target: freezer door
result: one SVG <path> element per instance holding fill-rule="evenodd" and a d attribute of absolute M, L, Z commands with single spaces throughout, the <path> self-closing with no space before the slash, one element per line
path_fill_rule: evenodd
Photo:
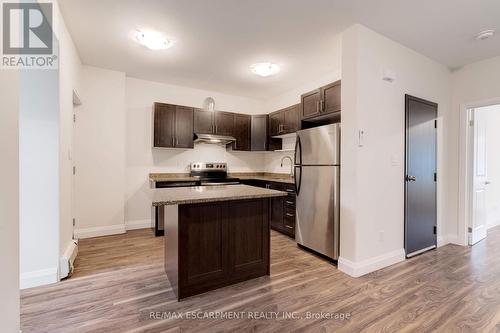
<path fill-rule="evenodd" d="M 336 166 L 302 166 L 300 172 L 300 190 L 297 195 L 296 200 L 296 239 L 297 243 L 333 259 L 338 259 L 339 251 L 339 173 L 340 167 Z"/>
<path fill-rule="evenodd" d="M 299 131 L 297 133 L 297 140 L 300 144 L 296 151 L 295 163 L 305 165 L 340 165 L 340 129 L 339 124 L 330 124 L 332 125 L 327 125 Z M 301 155 L 297 155 L 298 152 Z"/>

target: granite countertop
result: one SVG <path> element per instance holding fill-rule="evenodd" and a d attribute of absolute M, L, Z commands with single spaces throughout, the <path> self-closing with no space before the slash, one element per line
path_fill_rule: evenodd
<path fill-rule="evenodd" d="M 197 178 L 193 177 L 191 177 L 189 173 L 150 173 L 148 178 L 152 181 L 193 181 L 198 180 Z"/>
<path fill-rule="evenodd" d="M 238 200 L 287 196 L 286 192 L 279 191 L 244 185 L 224 185 L 220 186 L 200 186 L 172 188 L 153 189 L 153 196 L 152 205 L 156 206 L 186 204 L 191 204 L 207 202 L 212 202 Z"/>
<path fill-rule="evenodd" d="M 242 179 L 252 179 L 285 183 L 294 184 L 294 178 L 288 174 L 272 173 L 267 173 L 261 172 L 251 173 L 240 172 L 236 173 L 229 173 L 229 176 Z M 189 173 L 149 173 L 149 179 L 154 182 L 163 181 L 167 182 L 170 181 L 194 181 L 198 179 L 190 176 Z"/>
<path fill-rule="evenodd" d="M 271 181 L 285 183 L 294 184 L 294 177 L 289 175 L 290 174 L 272 173 L 267 173 L 262 172 L 258 173 L 230 173 L 230 176 L 242 179 L 254 179 L 258 180 Z"/>

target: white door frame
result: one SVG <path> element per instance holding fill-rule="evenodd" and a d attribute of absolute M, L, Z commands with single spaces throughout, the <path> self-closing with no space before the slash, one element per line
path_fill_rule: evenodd
<path fill-rule="evenodd" d="M 469 118 L 468 109 L 477 108 L 493 105 L 500 104 L 500 98 L 491 99 L 470 103 L 460 105 L 459 154 L 459 190 L 458 213 L 458 243 L 464 246 L 468 246 L 468 229 L 472 216 L 472 189 L 473 155 L 473 148 L 471 145 L 471 137 L 473 133 L 469 125 Z"/>

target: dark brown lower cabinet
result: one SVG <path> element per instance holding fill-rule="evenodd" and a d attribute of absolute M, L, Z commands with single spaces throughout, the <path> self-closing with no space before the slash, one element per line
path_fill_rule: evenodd
<path fill-rule="evenodd" d="M 253 186 L 273 189 L 286 192 L 289 194 L 285 197 L 276 197 L 270 199 L 269 210 L 270 225 L 272 229 L 284 234 L 295 239 L 296 211 L 296 196 L 293 184 L 277 182 L 272 182 L 255 179 L 248 179 L 241 182 L 244 184 Z"/>
<path fill-rule="evenodd" d="M 166 219 L 165 250 L 165 268 L 174 291 L 180 299 L 239 282 L 265 275 L 269 275 L 270 260 L 269 215 L 269 198 L 213 203 L 178 205 L 178 217 L 177 221 Z"/>

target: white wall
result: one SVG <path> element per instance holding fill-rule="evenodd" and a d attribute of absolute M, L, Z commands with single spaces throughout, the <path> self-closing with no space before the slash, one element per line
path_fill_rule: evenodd
<path fill-rule="evenodd" d="M 125 128 L 125 73 L 84 66 L 81 73 L 81 86 L 80 95 L 83 103 L 78 111 L 75 133 L 75 150 L 74 157 L 77 168 L 75 179 L 75 215 L 76 219 L 75 236 L 79 237 L 92 236 L 98 234 L 125 232 L 124 220 L 125 176 L 125 145 L 126 141 Z"/>
<path fill-rule="evenodd" d="M 269 113 L 301 102 L 300 96 L 304 93 L 311 91 L 325 85 L 341 79 L 342 61 L 342 41 L 341 34 L 340 34 L 333 39 L 332 52 L 329 56 L 331 60 L 331 70 L 325 73 L 321 76 L 313 80 L 307 79 L 299 79 L 296 83 L 296 88 L 292 89 L 265 101 L 264 103 L 265 113 Z"/>
<path fill-rule="evenodd" d="M 0 152 L 2 159 L 0 166 L 0 263 L 1 270 L 0 279 L 0 322 L 2 326 L 2 331 L 10 333 L 18 333 L 20 325 L 19 276 L 19 156 L 18 147 L 19 133 L 18 129 L 19 107 L 19 81 L 17 72 L 2 70 L 0 74 L 0 98 L 1 102 L 0 123 Z"/>
<path fill-rule="evenodd" d="M 58 70 L 32 70 L 21 72 L 19 130 L 20 190 L 20 256 L 21 288 L 26 288 L 42 284 L 51 283 L 58 281 L 59 223 L 59 102 Z"/>
<path fill-rule="evenodd" d="M 450 143 L 448 147 L 450 154 L 450 165 L 447 171 L 454 181 L 448 189 L 450 196 L 454 196 L 454 200 L 448 208 L 450 212 L 450 221 L 459 221 L 453 225 L 453 229 L 449 233 L 457 236 L 457 244 L 467 245 L 467 236 L 465 223 L 465 219 L 460 217 L 459 208 L 464 205 L 463 198 L 459 198 L 459 191 L 458 184 L 463 181 L 460 177 L 459 172 L 460 161 L 458 157 L 465 152 L 460 152 L 460 145 L 464 145 L 465 135 L 460 130 L 460 114 L 463 106 L 471 104 L 481 104 L 486 105 L 491 100 L 500 98 L 500 57 L 493 58 L 467 65 L 452 73 L 452 102 L 451 106 L 452 110 L 450 119 L 448 123 L 450 127 L 449 133 Z"/>
<path fill-rule="evenodd" d="M 395 42 L 360 25 L 354 25 L 344 32 L 342 48 L 343 53 L 342 72 L 342 127 L 341 216 L 341 247 L 339 268 L 352 275 L 358 276 L 404 259 L 404 127 L 405 94 L 409 94 L 438 103 L 438 176 L 438 216 L 438 238 L 443 238 L 449 231 L 445 221 L 450 221 L 447 209 L 449 200 L 448 191 L 450 180 L 446 173 L 451 162 L 447 153 L 449 144 L 447 137 L 450 117 L 451 76 L 447 68 Z M 394 71 L 397 77 L 393 84 L 382 80 L 382 72 L 386 69 Z M 358 130 L 365 131 L 365 142 L 363 147 L 358 147 Z"/>
<path fill-rule="evenodd" d="M 486 147 L 487 169 L 487 178 L 490 183 L 487 188 L 486 195 L 487 227 L 490 228 L 500 224 L 500 142 L 500 104 L 489 106 L 475 109 L 475 112 L 481 112 L 487 120 L 486 125 Z"/>
<path fill-rule="evenodd" d="M 264 114 L 263 105 L 259 101 L 242 97 L 154 82 L 131 78 L 126 78 L 126 105 L 127 133 L 126 148 L 127 152 L 126 165 L 126 222 L 131 228 L 151 225 L 151 202 L 148 178 L 148 174 L 152 172 L 167 172 L 184 173 L 189 172 L 188 166 L 191 161 L 226 161 L 230 172 L 248 172 L 265 171 L 265 154 L 273 153 L 249 152 L 232 152 L 223 147 L 215 145 L 197 144 L 194 149 L 181 150 L 177 149 L 152 149 L 152 107 L 154 102 L 160 102 L 197 107 L 202 107 L 204 99 L 210 96 L 215 99 L 217 111 L 229 111 L 250 114 Z"/>

